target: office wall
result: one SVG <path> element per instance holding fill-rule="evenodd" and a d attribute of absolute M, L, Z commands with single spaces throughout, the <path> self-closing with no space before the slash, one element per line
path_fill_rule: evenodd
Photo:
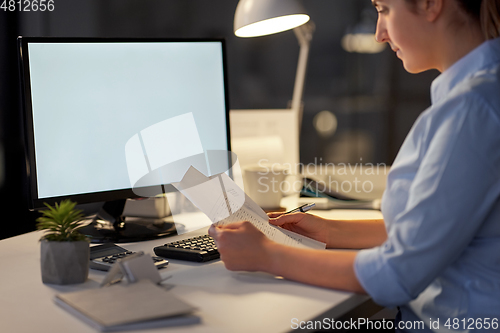
<path fill-rule="evenodd" d="M 23 222 L 15 222 L 8 229 L 3 221 L 0 230 L 0 238 L 33 229 L 35 214 L 26 213 L 23 183 L 24 165 L 22 149 L 15 39 L 18 35 L 35 36 L 143 37 L 225 37 L 227 41 L 230 105 L 232 109 L 285 108 L 291 98 L 298 55 L 298 44 L 292 31 L 276 35 L 250 39 L 236 38 L 232 32 L 233 16 L 238 0 L 54 0 L 55 10 L 51 12 L 0 12 L 0 166 L 1 208 L 13 210 Z M 406 74 L 399 61 L 389 48 L 379 54 L 357 54 L 343 51 L 340 41 L 346 31 L 360 21 L 363 10 L 372 10 L 370 0 L 308 0 L 303 2 L 317 27 L 312 42 L 304 96 L 304 116 L 301 141 L 301 160 L 305 163 L 317 161 L 328 162 L 366 162 L 390 164 L 410 127 L 420 112 L 430 104 L 429 85 L 437 73 L 431 72 L 415 75 Z M 319 134 L 313 122 L 321 111 L 330 111 L 338 123 L 335 132 Z"/>

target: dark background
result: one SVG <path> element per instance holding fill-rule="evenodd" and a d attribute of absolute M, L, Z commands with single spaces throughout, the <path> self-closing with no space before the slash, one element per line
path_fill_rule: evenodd
<path fill-rule="evenodd" d="M 36 214 L 27 210 L 25 180 L 25 164 L 22 140 L 22 131 L 16 36 L 110 37 L 225 37 L 227 42 L 228 75 L 231 109 L 285 108 L 291 100 L 299 50 L 296 38 L 291 31 L 265 37 L 246 39 L 235 37 L 233 33 L 233 18 L 238 0 L 54 0 L 54 12 L 11 12 L 0 10 L 0 201 L 3 213 L 0 229 L 0 239 L 33 230 Z M 391 164 L 401 144 L 416 118 L 430 104 L 429 85 L 438 73 L 433 71 L 416 75 L 406 74 L 400 61 L 389 48 L 378 54 L 361 54 L 345 52 L 341 46 L 341 40 L 345 33 L 360 21 L 363 11 L 375 11 L 369 0 L 308 0 L 303 3 L 316 26 L 311 48 L 304 97 L 304 115 L 301 140 L 301 163 L 309 163 L 321 158 L 324 163 L 379 163 Z M 320 135 L 314 125 L 314 117 L 324 109 L 334 114 L 338 122 L 337 130 L 329 135 Z"/>

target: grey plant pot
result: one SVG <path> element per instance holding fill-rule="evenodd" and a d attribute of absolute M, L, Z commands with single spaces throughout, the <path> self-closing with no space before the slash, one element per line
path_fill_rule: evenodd
<path fill-rule="evenodd" d="M 90 257 L 90 249 L 88 241 L 66 242 L 61 242 L 41 240 L 41 270 L 43 283 L 64 285 L 65 284 L 75 284 L 85 282 L 88 276 Z"/>

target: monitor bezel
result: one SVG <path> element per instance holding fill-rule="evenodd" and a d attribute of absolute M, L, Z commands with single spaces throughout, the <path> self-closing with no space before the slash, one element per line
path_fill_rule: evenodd
<path fill-rule="evenodd" d="M 28 37 L 20 36 L 18 39 L 18 52 L 22 102 L 23 136 L 25 151 L 27 183 L 28 189 L 28 209 L 34 210 L 45 208 L 45 203 L 51 205 L 64 199 L 69 199 L 80 204 L 110 201 L 131 198 L 140 198 L 131 188 L 79 194 L 72 194 L 54 197 L 40 198 L 38 196 L 34 137 L 33 124 L 33 117 L 31 95 L 31 84 L 29 66 L 29 59 L 28 44 L 33 43 L 146 43 L 213 42 L 220 42 L 222 51 L 223 80 L 225 99 L 225 107 L 227 150 L 231 152 L 230 132 L 228 75 L 227 70 L 227 63 L 226 42 L 224 38 L 101 38 L 79 37 Z M 175 189 L 170 185 L 165 186 L 167 191 L 172 191 Z"/>

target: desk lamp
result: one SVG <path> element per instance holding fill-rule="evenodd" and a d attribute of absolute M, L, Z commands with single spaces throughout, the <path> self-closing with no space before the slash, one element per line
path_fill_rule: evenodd
<path fill-rule="evenodd" d="M 241 165 L 256 163 L 255 157 L 259 156 L 261 161 L 267 159 L 268 163 L 276 162 L 289 165 L 292 176 L 299 164 L 299 136 L 302 118 L 303 106 L 302 100 L 309 48 L 314 29 L 314 25 L 303 8 L 297 0 L 240 0 L 237 6 L 234 19 L 234 34 L 239 37 L 255 37 L 273 34 L 288 30 L 293 29 L 299 43 L 300 50 L 292 100 L 290 107 L 286 109 L 268 110 L 240 110 L 236 112 L 231 112 L 232 144 L 233 149 L 238 155 Z M 284 193 L 289 194 L 300 191 L 291 187 Z M 251 139 L 251 144 L 244 140 Z M 259 150 L 253 152 L 251 148 Z M 299 176 L 294 174 L 294 178 Z"/>
<path fill-rule="evenodd" d="M 310 18 L 297 0 L 240 0 L 237 6 L 234 19 L 234 32 L 237 37 L 255 37 L 278 33 L 288 30 L 293 29 L 299 43 L 300 49 L 299 57 L 292 100 L 291 109 L 295 111 L 299 120 L 299 127 L 302 117 L 302 98 L 310 43 L 314 29 L 314 25 L 310 20 Z"/>

